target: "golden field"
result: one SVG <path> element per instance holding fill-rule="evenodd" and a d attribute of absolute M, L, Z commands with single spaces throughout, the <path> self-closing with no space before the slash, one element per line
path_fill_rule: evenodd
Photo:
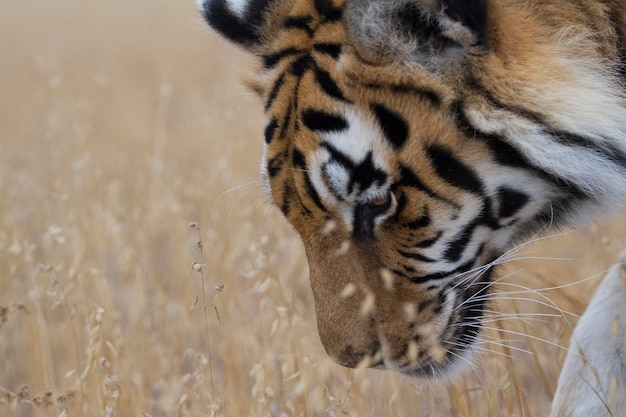
<path fill-rule="evenodd" d="M 499 287 L 483 345 L 473 367 L 451 385 L 441 382 L 413 381 L 384 371 L 343 369 L 327 358 L 318 339 L 305 258 L 298 238 L 267 199 L 257 180 L 262 143 L 262 105 L 238 82 L 249 60 L 205 30 L 191 0 L 79 1 L 4 0 L 0 10 L 0 416 L 379 416 L 496 417 L 547 416 L 572 327 L 602 275 L 625 245 L 626 229 L 623 215 L 580 232 L 561 233 L 515 252 L 500 273 L 508 276 Z"/>

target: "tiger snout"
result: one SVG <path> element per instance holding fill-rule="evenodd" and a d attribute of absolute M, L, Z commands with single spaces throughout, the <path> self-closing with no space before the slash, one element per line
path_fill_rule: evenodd
<path fill-rule="evenodd" d="M 411 376 L 427 376 L 440 375 L 450 362 L 449 356 L 455 349 L 455 338 L 460 334 L 455 325 L 456 292 L 452 290 L 434 290 L 412 284 L 396 277 L 389 271 L 380 267 L 372 253 L 353 247 L 344 254 L 326 253 L 318 247 L 316 251 L 308 253 L 311 284 L 314 295 L 319 336 L 328 355 L 339 364 L 352 368 L 363 368 L 372 367 L 391 370 Z"/>

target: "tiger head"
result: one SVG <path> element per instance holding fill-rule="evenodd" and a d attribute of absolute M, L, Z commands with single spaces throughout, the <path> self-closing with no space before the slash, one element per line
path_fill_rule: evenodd
<path fill-rule="evenodd" d="M 558 101 L 547 86 L 539 100 L 527 85 L 548 86 L 538 71 L 558 71 L 558 65 L 545 58 L 526 68 L 523 54 L 547 53 L 551 45 L 536 46 L 524 39 L 500 38 L 507 22 L 502 11 L 482 0 L 199 0 L 199 7 L 209 25 L 233 42 L 256 55 L 260 64 L 254 84 L 262 98 L 266 117 L 262 178 L 274 202 L 302 238 L 308 260 L 320 338 L 329 356 L 346 367 L 367 366 L 390 369 L 411 376 L 445 375 L 464 361 L 477 337 L 492 282 L 492 269 L 511 243 L 559 219 L 561 210 L 589 197 L 587 190 L 548 167 L 550 146 L 530 158 L 528 148 L 514 135 L 559 134 Z M 533 25 L 528 25 L 525 36 L 533 37 Z"/>

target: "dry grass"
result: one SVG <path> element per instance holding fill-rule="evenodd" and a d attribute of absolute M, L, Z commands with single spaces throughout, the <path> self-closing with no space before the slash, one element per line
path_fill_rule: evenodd
<path fill-rule="evenodd" d="M 42 2 L 11 0 L 0 2 L 0 305 L 0 415 L 5 416 L 451 416 L 546 416 L 559 368 L 570 333 L 566 318 L 574 323 L 598 280 L 591 280 L 566 289 L 546 291 L 537 296 L 517 293 L 498 303 L 503 312 L 550 315 L 493 321 L 486 337 L 505 339 L 484 347 L 494 352 L 479 355 L 477 367 L 451 388 L 439 383 L 414 382 L 390 373 L 370 370 L 349 371 L 331 363 L 324 353 L 317 336 L 304 256 L 298 239 L 264 197 L 256 180 L 262 138 L 260 105 L 236 81 L 246 59 L 204 31 L 189 0 L 81 2 L 74 0 Z M 512 274 L 500 290 L 518 291 L 517 284 L 543 289 L 590 277 L 607 269 L 623 246 L 626 228 L 621 217 L 577 234 L 571 233 L 531 246 L 502 272 Z M 552 303 L 573 314 L 561 315 Z M 569 260 L 539 260 L 538 255 Z M 542 303 L 519 300 L 530 297 Z"/>

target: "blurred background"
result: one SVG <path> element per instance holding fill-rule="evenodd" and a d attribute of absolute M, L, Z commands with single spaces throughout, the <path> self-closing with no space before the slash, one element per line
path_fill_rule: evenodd
<path fill-rule="evenodd" d="M 304 255 L 298 238 L 268 201 L 257 180 L 262 144 L 262 111 L 260 101 L 239 83 L 251 61 L 206 30 L 191 0 L 110 0 L 0 1 L 0 416 L 463 416 L 546 416 L 572 327 L 602 275 L 625 245 L 624 216 L 608 219 L 580 232 L 557 232 L 513 254 L 500 274 L 508 276 L 500 286 L 475 363 L 456 383 L 413 381 L 387 372 L 343 369 L 327 358 L 318 339 Z"/>

